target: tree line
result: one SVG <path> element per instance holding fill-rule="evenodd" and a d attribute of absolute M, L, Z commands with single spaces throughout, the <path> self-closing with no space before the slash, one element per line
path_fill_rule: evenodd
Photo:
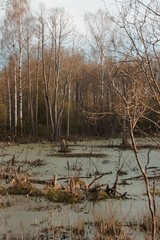
<path fill-rule="evenodd" d="M 159 54 L 160 34 L 160 18 L 158 14 L 159 2 L 155 0 L 144 5 L 139 1 L 126 1 L 120 4 L 115 2 L 117 9 L 117 16 L 112 16 L 105 8 L 94 13 L 86 13 L 84 17 L 87 32 L 85 36 L 78 32 L 72 22 L 71 18 L 63 8 L 53 8 L 47 11 L 42 4 L 37 14 L 33 14 L 28 0 L 13 0 L 6 3 L 5 14 L 1 27 L 1 47 L 0 60 L 1 64 L 0 77 L 1 84 L 0 95 L 0 113 L 1 139 L 7 135 L 16 136 L 28 136 L 40 138 L 44 137 L 55 141 L 62 136 L 83 135 L 114 136 L 123 133 L 123 142 L 127 141 L 129 122 L 137 134 L 147 133 L 154 134 L 159 132 L 160 94 L 160 58 Z"/>

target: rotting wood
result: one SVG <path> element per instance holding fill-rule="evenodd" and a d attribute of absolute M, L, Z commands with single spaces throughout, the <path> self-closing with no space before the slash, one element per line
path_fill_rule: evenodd
<path fill-rule="evenodd" d="M 69 152 L 69 146 L 68 142 L 64 139 L 61 141 L 60 148 L 60 152 L 65 153 Z"/>

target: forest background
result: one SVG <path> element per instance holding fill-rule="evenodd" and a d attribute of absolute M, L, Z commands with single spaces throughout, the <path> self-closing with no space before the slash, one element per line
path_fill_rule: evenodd
<path fill-rule="evenodd" d="M 7 2 L 1 1 L 1 6 L 5 8 L 4 18 L 1 24 L 0 71 L 0 138 L 5 140 L 9 136 L 13 139 L 20 137 L 26 137 L 32 139 L 42 139 L 57 140 L 62 137 L 89 136 L 101 136 L 105 137 L 124 136 L 124 142 L 127 137 L 130 122 L 135 134 L 140 135 L 147 133 L 154 135 L 159 133 L 160 91 L 160 2 L 155 0 L 150 1 L 128 0 L 120 2 L 113 1 L 117 13 L 114 17 L 108 11 L 104 0 L 104 9 L 100 9 L 95 13 L 87 12 L 84 17 L 86 31 L 85 35 L 77 31 L 70 17 L 64 8 L 46 9 L 41 5 L 37 14 L 33 13 L 28 0 L 12 0 Z"/>

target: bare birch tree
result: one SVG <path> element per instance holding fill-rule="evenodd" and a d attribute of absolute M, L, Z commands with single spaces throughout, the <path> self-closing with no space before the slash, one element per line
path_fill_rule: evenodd
<path fill-rule="evenodd" d="M 38 40 L 37 45 L 37 51 L 36 62 L 37 60 L 36 69 L 36 94 L 35 109 L 35 130 L 37 136 L 38 134 L 38 118 L 39 102 L 39 70 L 40 66 L 39 68 L 40 63 L 39 65 L 40 59 L 40 40 L 41 42 L 40 35 L 40 28 L 38 28 L 38 29 L 37 33 L 38 31 L 37 42 Z"/>
<path fill-rule="evenodd" d="M 147 114 L 149 112 L 159 114 L 159 98 L 160 94 L 159 89 L 159 63 L 159 15 L 156 14 L 158 7 L 158 1 L 149 1 L 146 5 L 141 1 L 136 0 L 134 1 L 125 1 L 119 9 L 119 18 L 114 20 L 120 28 L 119 33 L 120 38 L 113 40 L 114 49 L 118 57 L 120 62 L 130 62 L 127 64 L 134 66 L 133 72 L 128 72 L 126 69 L 119 67 L 119 71 L 123 72 L 122 80 L 127 79 L 132 82 L 132 88 L 128 88 L 123 92 L 121 87 L 115 84 L 115 80 L 113 78 L 113 86 L 120 97 L 122 102 L 122 108 L 125 113 L 128 123 L 132 146 L 138 166 L 143 176 L 145 184 L 148 200 L 148 204 L 152 221 L 152 240 L 157 239 L 156 206 L 154 194 L 152 196 L 152 191 L 147 172 L 141 161 L 137 148 L 134 134 L 136 125 L 137 127 L 138 118 L 146 119 L 153 124 L 159 129 L 159 122 Z M 135 86 L 134 94 L 132 94 L 134 87 Z"/>
<path fill-rule="evenodd" d="M 47 49 L 50 51 L 47 47 L 46 49 L 46 43 L 48 34 L 47 33 L 48 25 L 47 27 L 47 22 L 45 19 L 44 9 L 43 11 L 41 5 L 41 11 L 39 19 L 39 26 L 41 37 L 40 35 L 41 42 L 41 46 L 42 64 L 42 70 L 44 85 L 44 92 L 46 104 L 46 116 L 49 114 L 49 116 L 51 128 L 52 136 L 54 133 L 54 126 L 52 108 L 50 92 L 50 85 L 51 77 L 50 73 L 51 67 L 51 62 L 49 62 L 49 69 L 47 73 L 47 69 L 46 56 Z M 48 117 L 47 117 L 46 117 L 46 122 L 48 127 Z M 51 57 L 53 48 L 51 45 L 51 52 L 50 55 Z M 51 44 L 52 46 L 53 44 L 53 42 L 51 42 Z M 50 48 L 50 44 L 49 46 L 49 48 Z M 47 74 L 48 73 L 50 74 Z"/>
<path fill-rule="evenodd" d="M 18 114 L 17 110 L 18 102 L 17 83 L 17 57 L 16 44 L 16 40 L 15 33 L 16 29 L 15 26 L 12 21 L 12 17 L 10 13 L 9 15 L 10 10 L 8 9 L 7 8 L 6 14 L 6 18 L 4 21 L 3 27 L 2 29 L 2 33 L 3 39 L 2 37 L 3 48 L 2 48 L 5 52 L 4 58 L 6 58 L 6 67 L 8 67 L 7 63 L 8 61 L 8 64 L 12 64 L 13 68 L 12 69 L 13 74 L 10 74 L 10 78 L 13 78 L 14 86 L 13 84 L 14 94 L 14 134 L 17 135 Z"/>
<path fill-rule="evenodd" d="M 67 82 L 67 76 L 65 76 L 66 80 L 64 81 L 63 82 L 62 73 L 62 64 L 61 59 L 63 54 L 63 50 L 66 43 L 70 44 L 69 43 L 69 39 L 70 41 L 73 33 L 73 27 L 70 21 L 70 20 L 69 16 L 65 13 L 64 9 L 52 9 L 50 13 L 50 31 L 52 39 L 50 40 L 52 41 L 53 53 L 54 58 L 52 60 L 52 64 L 54 72 L 53 73 L 53 84 L 54 88 L 53 97 L 53 105 L 54 127 L 54 136 L 53 134 L 54 139 L 57 139 L 59 135 L 61 117 L 64 109 L 64 105 L 66 98 L 68 80 Z"/>
<path fill-rule="evenodd" d="M 102 112 L 104 109 L 104 100 L 105 102 L 104 96 L 106 96 L 106 87 L 105 89 L 106 81 L 106 74 L 105 76 L 107 64 L 107 60 L 109 53 L 109 44 L 111 36 L 111 27 L 112 23 L 106 12 L 102 10 L 99 10 L 96 14 L 91 13 L 87 13 L 85 16 L 85 21 L 87 29 L 88 35 L 87 37 L 88 41 L 90 50 L 91 48 L 92 57 L 94 58 L 93 62 L 95 62 L 95 60 L 97 60 L 96 62 L 99 66 L 98 79 L 99 77 L 100 85 L 100 95 L 99 93 L 100 99 L 100 105 L 102 105 Z"/>
<path fill-rule="evenodd" d="M 13 33 L 15 42 L 13 44 L 14 52 L 15 58 L 14 56 L 15 62 L 15 71 L 14 69 L 15 75 L 15 124 L 15 130 L 17 127 L 17 120 L 18 122 L 17 115 L 17 102 L 19 107 L 19 112 L 20 132 L 21 136 L 23 133 L 23 99 L 22 80 L 22 69 L 23 51 L 23 47 L 24 49 L 23 42 L 24 24 L 23 24 L 25 16 L 29 8 L 29 1 L 25 0 L 21 1 L 17 0 L 13 0 L 7 5 L 6 14 L 6 18 L 10 18 L 10 24 L 15 27 L 14 28 L 14 32 Z M 19 95 L 18 102 L 17 101 L 17 78 L 19 83 L 19 85 L 18 83 L 19 89 L 18 88 Z M 18 68 L 18 77 L 17 74 L 17 66 Z M 16 129 L 15 132 L 17 131 Z"/>
<path fill-rule="evenodd" d="M 27 98 L 28 102 L 28 120 L 31 124 L 30 130 L 33 135 L 35 135 L 35 128 L 33 103 L 33 92 L 32 87 L 33 83 L 32 78 L 32 71 L 31 60 L 31 56 L 33 56 L 35 55 L 31 54 L 32 45 L 33 47 L 32 41 L 35 28 L 33 27 L 34 21 L 34 19 L 31 14 L 27 14 L 29 15 L 27 16 L 24 23 L 26 27 L 26 32 L 24 40 L 25 40 L 24 44 L 26 44 L 25 50 L 26 49 L 27 67 L 28 82 L 27 86 L 28 90 L 28 95 L 27 93 L 28 99 Z"/>

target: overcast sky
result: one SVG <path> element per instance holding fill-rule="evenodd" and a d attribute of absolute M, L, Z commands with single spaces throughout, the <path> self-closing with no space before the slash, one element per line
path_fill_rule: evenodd
<path fill-rule="evenodd" d="M 103 0 L 31 0 L 31 5 L 34 10 L 37 11 L 41 2 L 45 4 L 46 8 L 57 7 L 64 7 L 67 13 L 69 13 L 73 18 L 75 23 L 80 31 L 83 31 L 84 27 L 83 17 L 86 12 L 91 12 L 95 13 L 99 8 L 104 9 L 104 4 Z M 113 8 L 113 0 L 105 0 L 107 8 L 109 9 Z"/>

